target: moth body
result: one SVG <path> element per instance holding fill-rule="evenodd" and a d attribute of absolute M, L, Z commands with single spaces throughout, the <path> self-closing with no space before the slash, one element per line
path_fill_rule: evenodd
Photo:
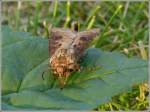
<path fill-rule="evenodd" d="M 62 29 L 56 28 L 52 30 L 52 35 L 49 40 L 50 61 L 50 67 L 53 72 L 53 73 L 58 79 L 62 88 L 63 88 L 67 81 L 67 79 L 71 73 L 76 71 L 80 69 L 79 63 L 79 59 L 83 56 L 85 50 L 88 46 L 89 42 L 96 36 L 99 31 L 100 30 L 95 29 L 87 31 L 79 32 L 75 32 L 68 29 Z"/>

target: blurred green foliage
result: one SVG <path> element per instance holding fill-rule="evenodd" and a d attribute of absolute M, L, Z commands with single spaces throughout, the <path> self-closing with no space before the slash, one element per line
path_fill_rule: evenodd
<path fill-rule="evenodd" d="M 147 60 L 148 56 L 148 37 L 149 33 L 148 28 L 148 1 L 138 2 L 89 2 L 72 2 L 68 1 L 64 2 L 59 2 L 56 0 L 53 2 L 20 2 L 22 1 L 14 2 L 2 2 L 2 24 L 8 24 L 15 30 L 30 32 L 34 35 L 41 35 L 48 39 L 49 35 L 49 31 L 51 27 L 63 27 L 70 28 L 73 22 L 79 22 L 79 30 L 83 30 L 93 28 L 100 28 L 101 32 L 97 39 L 93 42 L 93 46 L 110 51 L 117 51 L 122 52 L 128 56 L 137 56 Z M 147 82 L 141 85 L 137 85 L 129 92 L 118 95 L 112 98 L 112 101 L 106 104 L 100 106 L 97 110 L 144 110 L 148 108 L 148 89 Z"/>

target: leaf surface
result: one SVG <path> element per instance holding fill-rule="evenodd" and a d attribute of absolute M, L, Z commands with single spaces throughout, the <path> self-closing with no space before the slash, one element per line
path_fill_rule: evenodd
<path fill-rule="evenodd" d="M 52 74 L 48 68 L 49 57 L 48 54 L 48 40 L 43 38 L 32 36 L 31 34 L 23 32 L 14 32 L 6 26 L 3 26 L 2 29 L 2 75 L 2 109 L 7 110 L 17 110 L 21 109 L 30 110 L 49 109 L 54 110 L 58 109 L 71 110 L 84 110 L 93 109 L 100 105 L 105 103 L 109 101 L 111 97 L 125 91 L 129 90 L 133 85 L 141 83 L 148 80 L 148 62 L 138 58 L 128 58 L 124 55 L 116 52 L 109 52 L 103 51 L 99 49 L 94 48 L 90 48 L 85 52 L 85 56 L 82 58 L 81 65 L 84 69 L 80 72 L 73 73 L 69 81 L 67 86 L 61 91 L 57 85 L 57 83 L 52 89 L 51 86 L 54 80 Z M 48 71 L 44 73 L 45 80 L 42 79 L 42 73 L 46 70 Z M 87 70 L 90 68 L 96 68 L 93 70 Z"/>

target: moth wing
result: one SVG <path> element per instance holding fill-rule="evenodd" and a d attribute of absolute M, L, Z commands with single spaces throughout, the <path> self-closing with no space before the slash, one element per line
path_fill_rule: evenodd
<path fill-rule="evenodd" d="M 49 39 L 49 49 L 50 57 L 55 53 L 57 49 L 59 49 L 62 45 L 62 44 L 66 42 L 64 41 L 68 42 L 67 41 L 73 40 L 73 36 L 71 35 L 74 35 L 72 31 L 68 29 L 57 28 L 53 28 L 51 31 L 51 37 Z"/>
<path fill-rule="evenodd" d="M 75 54 L 78 55 L 79 58 L 83 55 L 84 51 L 88 46 L 91 41 L 96 37 L 99 32 L 99 29 L 90 29 L 92 30 L 83 31 L 78 33 L 76 38 L 73 43 L 73 46 L 75 50 Z"/>

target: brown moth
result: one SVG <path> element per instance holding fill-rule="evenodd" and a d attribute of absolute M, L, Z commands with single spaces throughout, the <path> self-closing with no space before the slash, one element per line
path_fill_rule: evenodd
<path fill-rule="evenodd" d="M 68 77 L 71 73 L 80 69 L 79 63 L 78 63 L 80 58 L 82 57 L 85 50 L 88 46 L 88 45 L 99 32 L 99 29 L 93 29 L 85 31 L 78 32 L 67 29 L 57 28 L 53 28 L 51 32 L 51 36 L 49 39 L 49 44 L 50 62 L 50 67 L 55 77 L 58 79 L 62 89 L 66 83 Z"/>

